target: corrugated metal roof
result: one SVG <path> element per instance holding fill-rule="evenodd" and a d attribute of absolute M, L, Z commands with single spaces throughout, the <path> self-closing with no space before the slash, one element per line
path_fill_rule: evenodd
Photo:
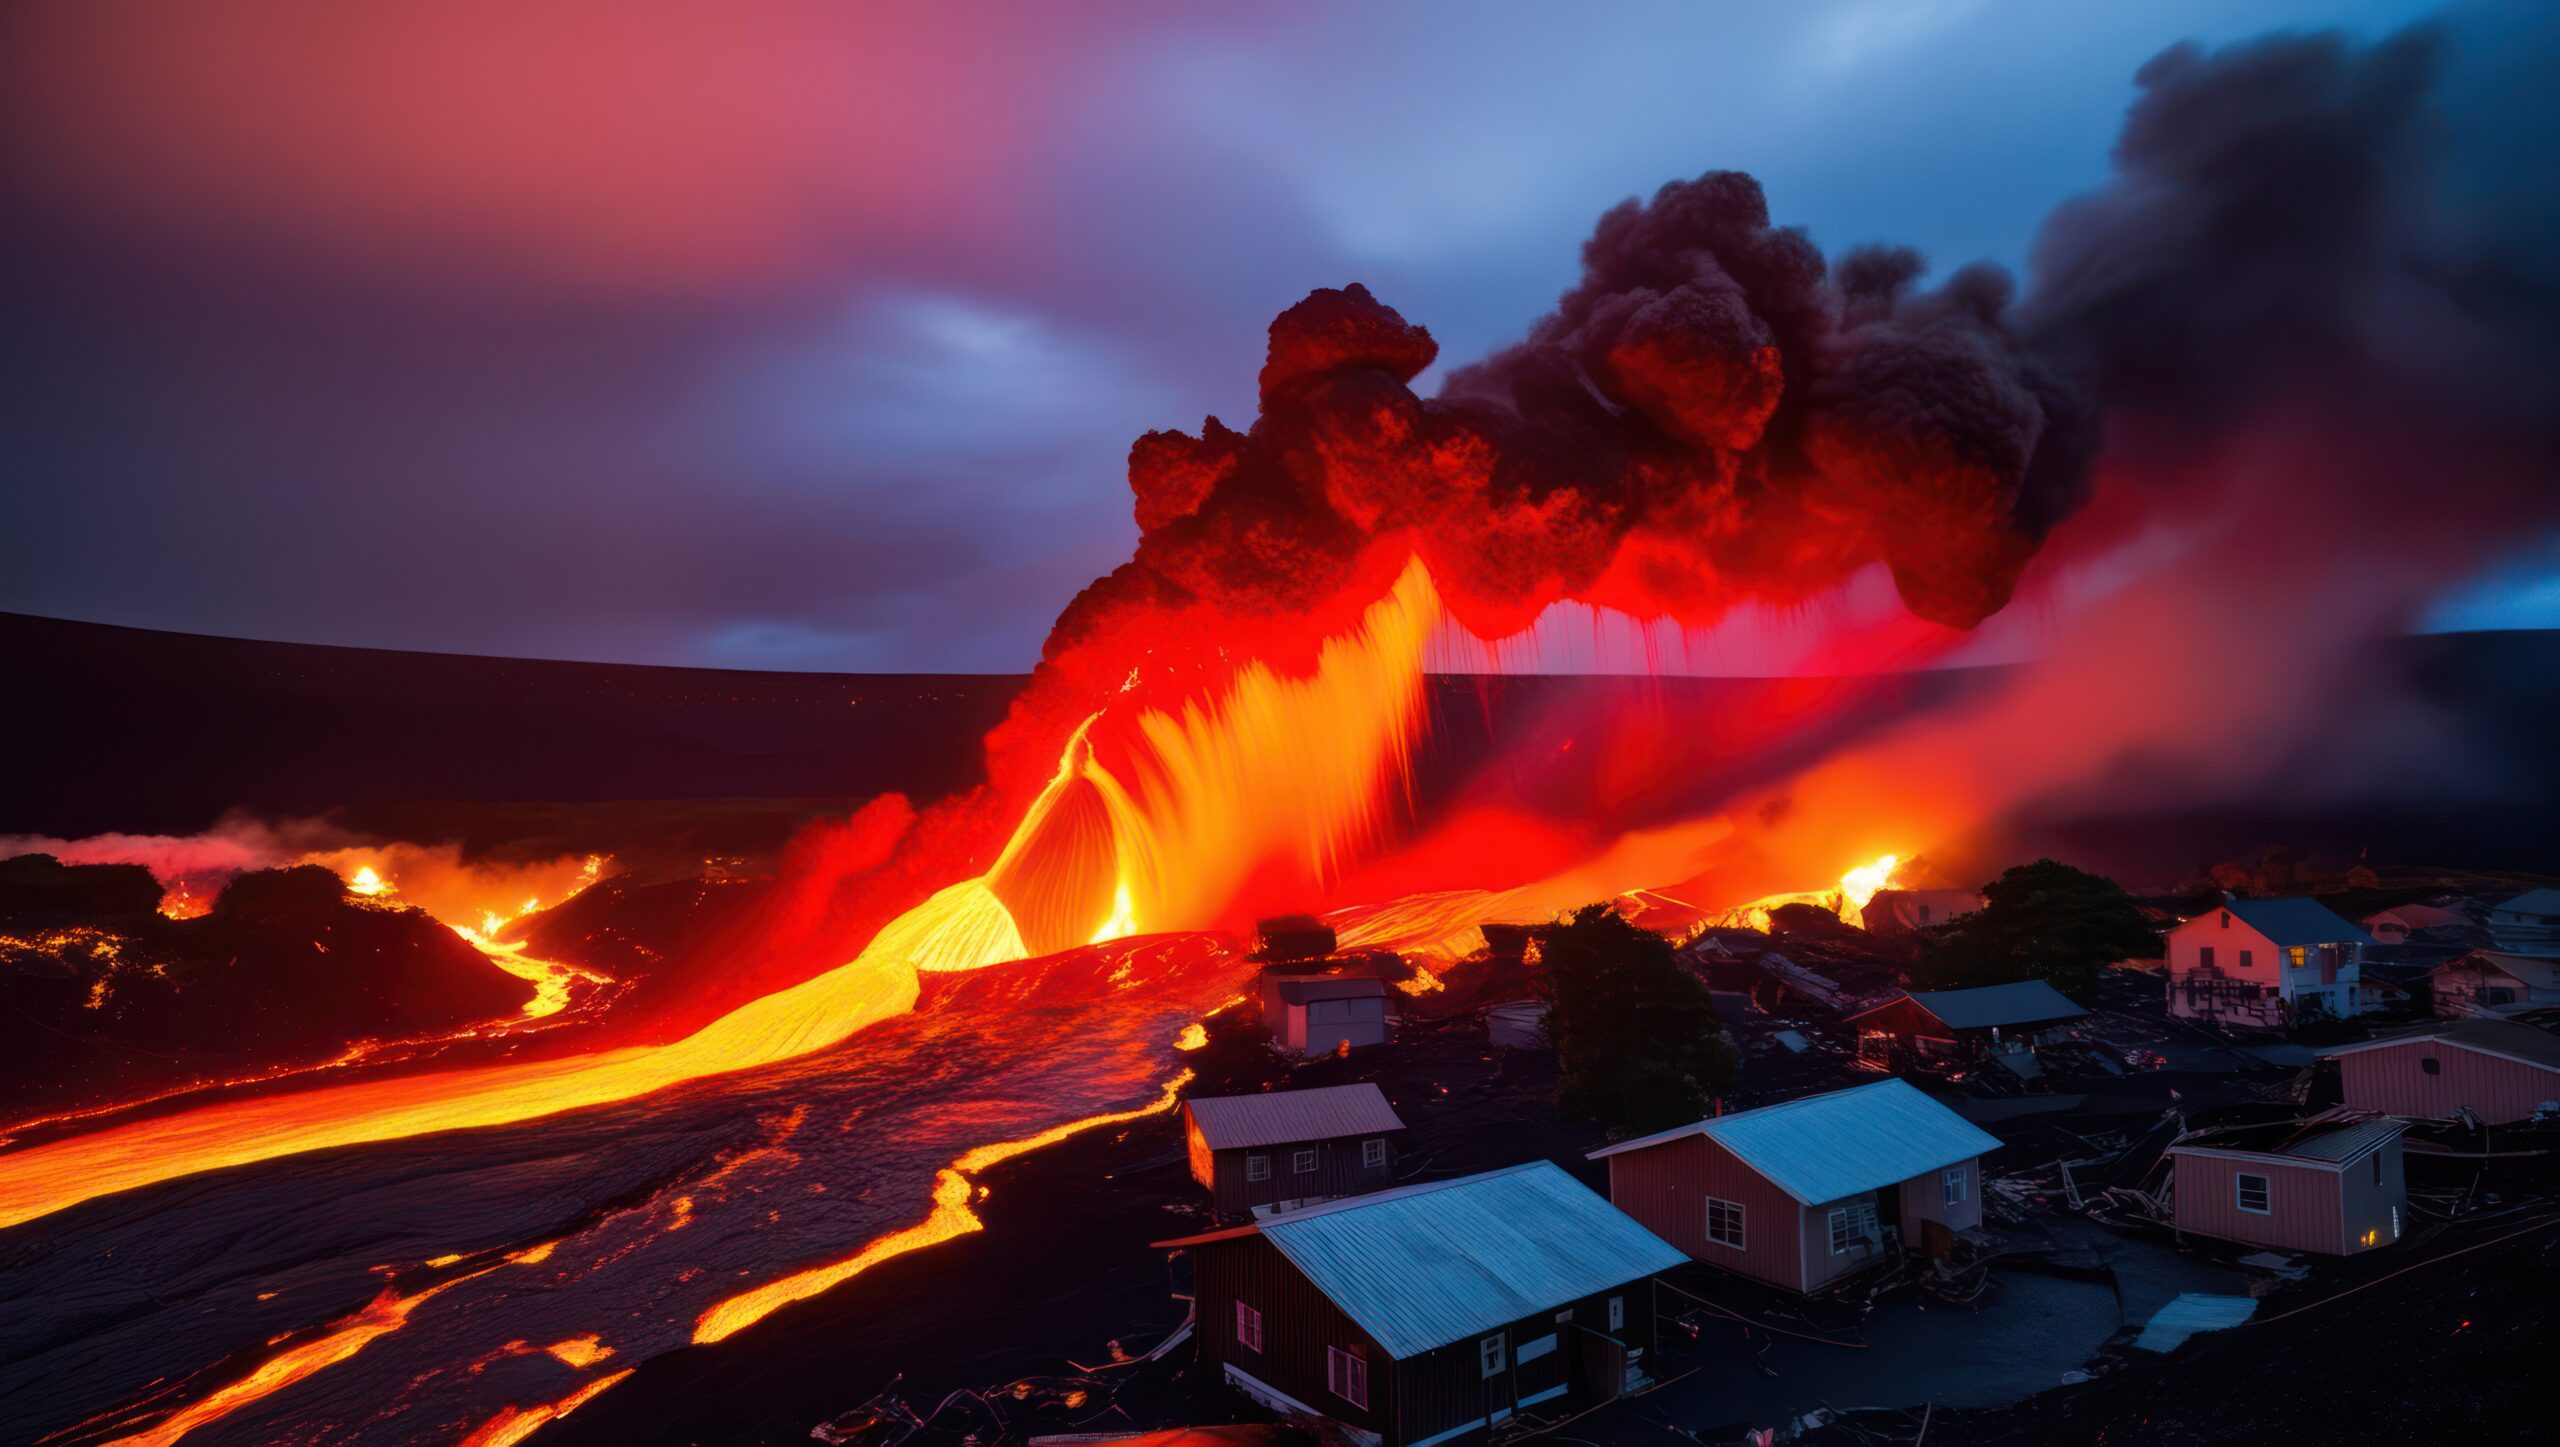
<path fill-rule="evenodd" d="M 2001 1143 L 1898 1078 L 1730 1114 L 1593 1152 L 1596 1159 L 1692 1135 L 1706 1135 L 1802 1204 L 1815 1205 L 1863 1193 L 1996 1150 Z"/>
<path fill-rule="evenodd" d="M 1185 1103 L 1210 1149 L 1231 1149 L 1378 1134 L 1405 1128 L 1378 1085 L 1365 1083 L 1228 1097 L 1193 1098 Z"/>
<path fill-rule="evenodd" d="M 1953 1029 L 1972 1029 L 2046 1022 L 2079 1017 L 2088 1012 L 2041 979 L 1967 989 L 1908 993 L 1911 1000 Z"/>
<path fill-rule="evenodd" d="M 2323 1052 L 2331 1057 L 2425 1041 L 2443 1042 L 2560 1071 L 2560 1036 L 2522 1022 L 2492 1019 L 2467 1019 L 2390 1034 Z"/>
<path fill-rule="evenodd" d="M 2276 1154 L 2334 1163 L 2351 1162 L 2402 1134 L 2406 1128 L 2404 1123 L 2389 1119 L 2376 1119 L 2325 1130 L 2309 1138 L 2285 1143 Z"/>
<path fill-rule="evenodd" d="M 2493 906 L 2497 912 L 2536 916 L 2560 916 L 2560 889 L 2538 888 L 2518 895 Z"/>
<path fill-rule="evenodd" d="M 2344 942 L 2373 943 L 2363 930 L 2313 899 L 2298 898 L 2233 900 L 2219 908 L 2228 910 L 2279 947 Z M 2196 918 L 2210 918 L 2211 911 Z"/>
<path fill-rule="evenodd" d="M 1541 1161 L 1486 1174 L 1331 1203 L 1263 1221 L 1259 1232 L 1392 1356 L 1405 1358 L 1549 1312 L 1561 1304 L 1670 1269 L 1688 1258 L 1549 1162 Z"/>

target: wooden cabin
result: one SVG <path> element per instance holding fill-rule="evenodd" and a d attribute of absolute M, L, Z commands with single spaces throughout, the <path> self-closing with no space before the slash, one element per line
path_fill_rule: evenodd
<path fill-rule="evenodd" d="M 1882 1069 L 1904 1065 L 1966 1067 L 1996 1058 L 2007 1060 L 2021 1077 L 2035 1074 L 2033 1047 L 2070 1021 L 2088 1012 L 2041 979 L 1968 989 L 1904 993 L 1896 999 L 1848 1017 L 1860 1033 L 1859 1059 Z"/>
<path fill-rule="evenodd" d="M 2392 1119 L 2335 1111 L 2307 1120 L 2198 1132 L 2170 1146 L 2174 1225 L 2181 1235 L 2199 1235 L 2287 1252 L 2348 1256 L 2397 1242 L 2406 1222 L 2406 1190 L 2400 1137 L 2406 1126 Z"/>
<path fill-rule="evenodd" d="M 1655 1342 L 1654 1276 L 1682 1262 L 1681 1254 L 1552 1164 L 1542 1161 L 1480 1175 L 1362 1196 L 1162 1244 L 1192 1252 L 1199 1358 L 1245 1394 L 1282 1414 L 1331 1420 L 1357 1441 L 1383 1447 L 1427 1447 L 1480 1437 L 1522 1413 L 1559 1419 L 1617 1397 L 1643 1382 Z"/>
<path fill-rule="evenodd" d="M 2483 1124 L 2494 1126 L 2530 1119 L 2546 1104 L 2560 1103 L 2560 1037 L 2525 1023 L 2492 1019 L 2466 1019 L 2335 1048 L 2324 1053 L 2338 1062 L 2345 1106 L 2409 1119 L 2446 1120 L 2467 1109 Z"/>
<path fill-rule="evenodd" d="M 1385 1043 L 1392 995 L 1386 980 L 1360 975 L 1297 975 L 1267 971 L 1263 978 L 1264 1021 L 1275 1044 L 1293 1053 L 1310 1056 L 1329 1054 L 1346 1047 L 1357 1050 Z"/>
<path fill-rule="evenodd" d="M 1218 1214 L 1238 1217 L 1267 1208 L 1288 1209 L 1384 1188 L 1394 1181 L 1397 1140 L 1405 1126 L 1381 1090 L 1373 1082 L 1240 1096 L 1194 1098 L 1184 1102 L 1185 1130 L 1192 1175 L 1210 1191 Z"/>
<path fill-rule="evenodd" d="M 1944 1256 L 1957 1234 L 1980 1225 L 1980 1157 L 2001 1143 L 1907 1083 L 1893 1079 L 1717 1117 L 1593 1152 L 1608 1163 L 1610 1201 L 1699 1262 L 1796 1292 L 1814 1293 L 1861 1268 L 1894 1259 L 1906 1246 Z"/>

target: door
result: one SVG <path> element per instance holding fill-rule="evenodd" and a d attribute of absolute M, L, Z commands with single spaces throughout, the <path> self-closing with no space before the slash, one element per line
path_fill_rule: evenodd
<path fill-rule="evenodd" d="M 1595 1330 L 1576 1328 L 1571 1332 L 1575 1342 L 1575 1367 L 1573 1383 L 1577 1405 L 1594 1406 L 1617 1399 L 1625 1390 L 1631 1353 L 1623 1341 Z"/>

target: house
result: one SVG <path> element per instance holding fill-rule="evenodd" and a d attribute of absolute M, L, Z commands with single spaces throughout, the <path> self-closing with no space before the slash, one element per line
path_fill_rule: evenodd
<path fill-rule="evenodd" d="M 1904 1060 L 1944 1066 L 1965 1066 L 1998 1057 L 2022 1075 L 2035 1074 L 2033 1050 L 2063 1024 L 2088 1012 L 2041 979 L 1967 989 L 1903 993 L 1899 998 L 1848 1017 L 1860 1032 L 1859 1060 L 1884 1069 Z"/>
<path fill-rule="evenodd" d="M 1653 1277 L 1683 1260 L 1678 1252 L 1552 1164 L 1541 1161 L 1494 1172 L 1352 1198 L 1162 1244 L 1192 1252 L 1199 1360 L 1251 1397 L 1284 1414 L 1331 1419 L 1359 1441 L 1383 1447 L 1429 1447 L 1486 1432 L 1528 1408 L 1563 1416 L 1615 1398 L 1642 1381 L 1655 1334 Z"/>
<path fill-rule="evenodd" d="M 2560 956 L 2560 889 L 2542 888 L 2523 893 L 2494 906 L 2487 922 L 2495 947 L 2502 952 L 2546 956 Z"/>
<path fill-rule="evenodd" d="M 2560 1004 L 2560 959 L 2477 949 L 2435 967 L 2428 975 L 2436 1015 L 2451 1017 L 2512 1015 L 2533 1008 Z"/>
<path fill-rule="evenodd" d="M 1926 929 L 1981 910 L 1986 902 L 1978 890 L 1910 890 L 1878 889 L 1861 909 L 1861 926 L 1871 934 L 1904 934 Z"/>
<path fill-rule="evenodd" d="M 1196 1097 L 1184 1102 L 1185 1134 L 1192 1174 L 1209 1191 L 1220 1215 L 1239 1216 L 1272 1207 L 1287 1209 L 1384 1188 L 1394 1182 L 1395 1140 L 1405 1126 L 1378 1086 L 1365 1083 L 1227 1097 Z"/>
<path fill-rule="evenodd" d="M 1353 1050 L 1385 1043 L 1390 996 L 1388 983 L 1375 977 L 1351 975 L 1291 975 L 1267 971 L 1263 978 L 1264 1021 L 1276 1045 L 1295 1053 L 1312 1056 L 1332 1053 L 1346 1045 Z"/>
<path fill-rule="evenodd" d="M 2407 1208 L 2399 1121 L 2334 1110 L 2306 1120 L 2221 1128 L 2190 1133 L 2169 1147 L 2174 1226 L 2181 1232 L 2289 1252 L 2347 1255 L 2391 1244 L 2400 1237 Z"/>
<path fill-rule="evenodd" d="M 1620 1209 L 1698 1261 L 1797 1292 L 1811 1293 L 1866 1265 L 1898 1258 L 1905 1242 L 1944 1255 L 1956 1234 L 1980 1225 L 1979 1157 L 2000 1143 L 1904 1081 L 1891 1079 L 1700 1121 L 1593 1152 L 1609 1163 L 1610 1198 Z"/>
<path fill-rule="evenodd" d="M 2489 1126 L 2530 1119 L 2545 1104 L 2560 1100 L 2560 1038 L 2533 1026 L 2508 1020 L 2469 1019 L 2387 1036 L 2323 1052 L 2338 1061 L 2345 1104 L 2351 1108 L 2415 1119 L 2448 1120 L 2464 1109 Z"/>
<path fill-rule="evenodd" d="M 2172 929 L 2166 936 L 2166 970 L 2170 1014 L 2219 1025 L 2272 1030 L 2285 1029 L 2309 1017 L 2355 1015 L 2368 1007 L 2359 990 L 2361 948 L 2374 942 L 2363 931 L 2312 899 L 2228 900 Z"/>
<path fill-rule="evenodd" d="M 2365 918 L 2361 924 L 2376 942 L 2391 945 L 2403 944 L 2414 934 L 2429 930 L 2454 929 L 2468 930 L 2475 927 L 2475 921 L 2468 915 L 2450 908 L 2420 904 L 2410 904 L 2380 911 Z"/>

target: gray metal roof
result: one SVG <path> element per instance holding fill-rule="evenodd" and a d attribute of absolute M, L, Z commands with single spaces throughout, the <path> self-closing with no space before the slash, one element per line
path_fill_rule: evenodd
<path fill-rule="evenodd" d="M 1551 1163 L 1540 1161 L 1472 1177 L 1358 1197 L 1267 1219 L 1257 1229 L 1392 1357 L 1405 1358 L 1555 1310 L 1560 1305 L 1668 1270 L 1687 1258 Z"/>
<path fill-rule="evenodd" d="M 1876 1189 L 1996 1150 L 2001 1143 L 1898 1078 L 1705 1120 L 1594 1152 L 1593 1159 L 1641 1149 L 1691 1135 L 1708 1136 L 1802 1204 L 1817 1205 Z"/>
<path fill-rule="evenodd" d="M 1973 1029 L 2047 1022 L 2080 1017 L 2088 1012 L 2042 980 L 2031 980 L 1967 989 L 1908 993 L 1911 1000 L 1953 1029 Z"/>
<path fill-rule="evenodd" d="M 2365 931 L 2311 898 L 2297 898 L 2232 900 L 2217 908 L 2227 910 L 2279 947 L 2346 942 L 2373 943 Z M 2213 910 L 2197 916 L 2199 920 L 2212 918 Z"/>
<path fill-rule="evenodd" d="M 1252 1147 L 1379 1134 L 1404 1129 L 1403 1123 L 1376 1084 L 1362 1083 L 1230 1097 L 1191 1098 L 1186 1104 L 1204 1140 L 1213 1150 Z"/>
<path fill-rule="evenodd" d="M 2385 1118 L 2366 1121 L 2319 1133 L 2306 1139 L 2288 1143 L 2275 1152 L 2283 1155 L 2334 1163 L 2351 1162 L 2402 1134 L 2407 1129 L 2403 1122 Z"/>
<path fill-rule="evenodd" d="M 2493 907 L 2497 912 L 2533 916 L 2560 916 L 2560 890 L 2548 888 L 2536 888 L 2501 902 Z"/>

